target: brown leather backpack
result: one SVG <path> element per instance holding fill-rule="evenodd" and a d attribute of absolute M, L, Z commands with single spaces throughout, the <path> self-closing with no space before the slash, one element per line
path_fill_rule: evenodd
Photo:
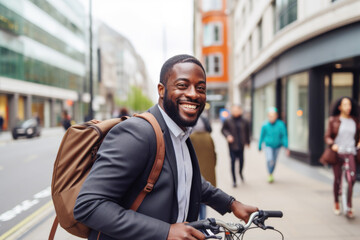
<path fill-rule="evenodd" d="M 54 165 L 51 189 L 53 202 L 56 214 L 52 228 L 49 236 L 49 240 L 55 239 L 54 238 L 58 223 L 68 232 L 78 237 L 87 238 L 90 232 L 88 227 L 75 220 L 73 211 L 77 197 L 84 182 L 95 160 L 97 152 L 104 138 L 110 129 L 120 122 L 130 117 L 123 117 L 121 118 L 111 119 L 102 121 L 94 120 L 81 124 L 71 126 L 66 132 L 60 145 Z M 147 181 L 147 184 L 135 200 L 131 207 L 132 210 L 136 211 L 145 197 L 152 189 L 160 174 L 162 168 L 165 155 L 165 145 L 161 129 L 156 119 L 151 113 L 146 112 L 135 116 L 147 120 L 152 126 L 156 135 L 157 147 L 157 151 L 153 166 Z"/>

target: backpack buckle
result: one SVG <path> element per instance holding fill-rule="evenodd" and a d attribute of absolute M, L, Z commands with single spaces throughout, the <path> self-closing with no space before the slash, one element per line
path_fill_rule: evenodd
<path fill-rule="evenodd" d="M 145 192 L 150 193 L 152 191 L 154 184 L 150 183 L 147 183 L 147 184 L 144 189 Z"/>

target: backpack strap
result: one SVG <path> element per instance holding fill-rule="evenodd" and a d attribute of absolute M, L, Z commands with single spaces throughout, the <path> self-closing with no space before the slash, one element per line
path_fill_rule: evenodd
<path fill-rule="evenodd" d="M 150 113 L 149 112 L 145 112 L 141 114 L 135 114 L 134 116 L 142 118 L 149 122 L 152 126 L 155 132 L 156 136 L 157 148 L 155 160 L 149 176 L 147 180 L 147 184 L 144 188 L 139 194 L 133 203 L 130 209 L 137 211 L 138 207 L 140 206 L 146 195 L 152 191 L 153 187 L 157 180 L 161 172 L 165 156 L 165 145 L 161 128 L 155 117 Z"/>
<path fill-rule="evenodd" d="M 56 216 L 53 223 L 49 236 L 48 240 L 49 238 L 49 240 L 53 240 L 57 229 L 58 224 L 58 220 L 57 216 Z"/>

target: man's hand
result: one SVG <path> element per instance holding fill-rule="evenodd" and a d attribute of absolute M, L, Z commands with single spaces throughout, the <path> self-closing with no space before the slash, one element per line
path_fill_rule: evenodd
<path fill-rule="evenodd" d="M 257 209 L 259 208 L 243 204 L 242 203 L 238 201 L 234 201 L 231 205 L 231 210 L 236 217 L 241 219 L 245 221 L 247 223 L 251 214 L 252 213 L 259 210 Z"/>
<path fill-rule="evenodd" d="M 201 232 L 190 226 L 189 226 L 184 223 L 175 223 L 177 224 L 172 224 L 170 227 L 169 233 L 167 239 L 168 240 L 205 240 L 205 235 L 201 233 Z"/>
<path fill-rule="evenodd" d="M 230 144 L 234 142 L 234 137 L 232 135 L 228 135 L 227 138 L 228 143 L 230 143 Z"/>

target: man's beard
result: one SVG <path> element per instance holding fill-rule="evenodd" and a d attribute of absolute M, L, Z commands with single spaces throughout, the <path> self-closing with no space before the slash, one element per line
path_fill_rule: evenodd
<path fill-rule="evenodd" d="M 177 104 L 175 104 L 169 99 L 168 98 L 167 90 L 165 88 L 165 97 L 164 95 L 163 105 L 166 112 L 173 121 L 177 124 L 182 127 L 190 127 L 194 126 L 197 122 L 197 121 L 205 106 L 204 104 L 201 106 L 200 107 L 199 111 L 198 111 L 196 119 L 192 121 L 188 121 L 182 118 L 179 113 L 179 103 L 178 105 L 179 99 L 175 100 Z M 196 102 L 188 99 L 187 99 L 187 101 L 192 102 Z M 197 101 L 196 101 L 197 103 L 199 102 Z"/>

